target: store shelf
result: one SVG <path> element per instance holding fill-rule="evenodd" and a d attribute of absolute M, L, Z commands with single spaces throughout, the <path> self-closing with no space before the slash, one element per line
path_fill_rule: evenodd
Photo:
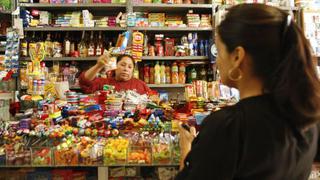
<path fill-rule="evenodd" d="M 62 58 L 58 57 L 60 58 L 54 57 L 50 58 L 45 58 L 44 61 L 96 61 L 98 57 L 60 57 Z M 21 57 L 20 60 L 23 61 L 31 61 L 31 58 L 29 57 Z"/>
<path fill-rule="evenodd" d="M 292 7 L 278 6 L 274 6 L 276 7 L 283 10 L 288 11 L 297 11 L 301 8 L 297 7 Z M 233 5 L 221 5 L 220 8 L 230 9 Z"/>
<path fill-rule="evenodd" d="M 212 4 L 165 4 L 147 3 L 143 3 L 139 4 L 133 4 L 133 10 L 136 11 L 141 11 L 156 12 L 177 12 L 188 11 L 189 9 L 198 10 L 205 10 L 210 11 L 212 8 Z"/>
<path fill-rule="evenodd" d="M 206 56 L 180 56 L 182 57 L 174 56 L 144 56 L 143 55 L 142 60 L 174 60 L 172 61 L 179 60 L 206 60 L 209 58 Z"/>
<path fill-rule="evenodd" d="M 126 29 L 127 28 L 117 27 L 28 27 L 23 29 L 26 31 L 125 31 Z"/>
<path fill-rule="evenodd" d="M 202 31 L 211 31 L 214 29 L 211 27 L 200 27 L 196 28 L 188 27 L 133 27 L 133 30 L 142 31 L 199 31 L 197 32 Z"/>
<path fill-rule="evenodd" d="M 43 9 L 48 10 L 63 10 L 82 9 L 91 9 L 112 10 L 124 9 L 126 8 L 126 4 L 112 3 L 92 3 L 74 4 L 50 4 L 32 3 L 20 3 L 20 7 L 31 8 Z"/>
<path fill-rule="evenodd" d="M 183 88 L 188 84 L 147 84 L 148 87 L 153 88 Z"/>
<path fill-rule="evenodd" d="M 0 165 L 0 168 L 15 168 L 38 167 L 53 167 L 51 168 L 60 167 L 69 167 L 67 168 L 74 167 L 176 167 L 180 165 L 178 164 L 128 164 L 122 165 L 124 164 L 121 164 L 117 165 L 39 165 L 29 165 L 11 166 Z"/>

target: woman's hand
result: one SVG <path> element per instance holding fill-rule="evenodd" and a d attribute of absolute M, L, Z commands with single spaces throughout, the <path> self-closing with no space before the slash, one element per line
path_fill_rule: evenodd
<path fill-rule="evenodd" d="M 110 57 L 108 53 L 103 55 L 102 55 L 98 58 L 97 62 L 97 66 L 102 68 L 106 66 L 108 66 L 108 62 L 110 61 Z"/>
<path fill-rule="evenodd" d="M 193 140 L 196 136 L 196 131 L 195 127 L 190 127 L 190 131 L 189 131 L 182 127 L 182 124 L 179 125 L 180 141 L 179 139 L 180 145 L 181 156 L 180 165 L 180 169 L 182 169 L 184 165 L 184 163 L 183 165 L 184 160 L 189 152 L 190 152 L 191 148 L 191 144 Z"/>

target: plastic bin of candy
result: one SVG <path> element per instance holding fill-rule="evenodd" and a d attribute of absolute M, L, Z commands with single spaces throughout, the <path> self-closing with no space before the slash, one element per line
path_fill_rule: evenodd
<path fill-rule="evenodd" d="M 158 137 L 154 138 L 152 146 L 152 150 L 153 164 L 170 164 L 172 156 L 171 157 L 171 153 L 172 155 L 171 140 L 169 133 L 168 135 L 159 135 Z"/>
<path fill-rule="evenodd" d="M 68 165 L 74 165 L 74 166 L 79 164 L 79 156 L 78 149 L 72 147 L 62 148 L 58 148 L 58 147 L 54 149 L 53 157 L 54 155 L 54 161 L 55 165 L 63 165 L 61 166 Z"/>
<path fill-rule="evenodd" d="M 126 164 L 127 154 L 129 144 L 129 140 L 125 138 L 115 138 L 111 139 L 108 139 L 108 141 L 104 148 L 104 156 L 103 154 L 104 160 L 104 165 L 121 165 Z"/>
<path fill-rule="evenodd" d="M 31 150 L 29 149 L 20 149 L 19 151 L 15 151 L 11 149 L 7 149 L 6 152 L 6 165 L 9 166 L 19 166 L 30 165 L 31 163 Z"/>
<path fill-rule="evenodd" d="M 92 145 L 88 145 L 88 146 L 82 149 L 79 149 L 79 164 L 82 165 L 99 165 L 103 164 L 103 154 L 104 146 L 101 144 L 95 143 L 97 144 Z"/>
<path fill-rule="evenodd" d="M 49 147 L 35 147 L 31 149 L 32 155 L 32 165 L 35 166 L 49 166 L 53 164 L 52 155 L 52 149 Z"/>
<path fill-rule="evenodd" d="M 131 146 L 129 147 L 127 160 L 128 164 L 152 164 L 152 150 L 151 145 L 149 146 Z"/>

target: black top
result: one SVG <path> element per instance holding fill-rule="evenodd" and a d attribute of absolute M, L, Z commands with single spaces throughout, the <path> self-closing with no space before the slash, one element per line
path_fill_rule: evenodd
<path fill-rule="evenodd" d="M 213 113 L 204 120 L 199 133 L 192 143 L 192 149 L 185 159 L 185 167 L 176 177 L 176 179 L 187 180 L 187 179 L 198 180 L 216 179 L 221 180 L 235 179 L 258 180 L 299 180 L 308 179 L 314 157 L 317 149 L 318 129 L 315 125 L 304 131 L 296 129 L 289 125 L 289 121 L 282 117 L 275 107 L 273 99 L 271 95 L 262 95 L 244 99 L 235 105 L 223 109 Z"/>

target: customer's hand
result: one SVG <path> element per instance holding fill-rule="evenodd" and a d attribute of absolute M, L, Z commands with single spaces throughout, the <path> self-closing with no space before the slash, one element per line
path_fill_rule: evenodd
<path fill-rule="evenodd" d="M 181 160 L 183 161 L 191 149 L 191 144 L 193 140 L 196 136 L 196 131 L 195 127 L 190 127 L 190 131 L 189 131 L 182 127 L 182 124 L 180 124 L 179 127 L 180 138 L 180 142 Z"/>
<path fill-rule="evenodd" d="M 110 57 L 109 53 L 102 55 L 98 58 L 97 62 L 97 66 L 102 68 L 103 67 L 109 66 L 108 65 L 109 60 L 110 62 Z"/>

